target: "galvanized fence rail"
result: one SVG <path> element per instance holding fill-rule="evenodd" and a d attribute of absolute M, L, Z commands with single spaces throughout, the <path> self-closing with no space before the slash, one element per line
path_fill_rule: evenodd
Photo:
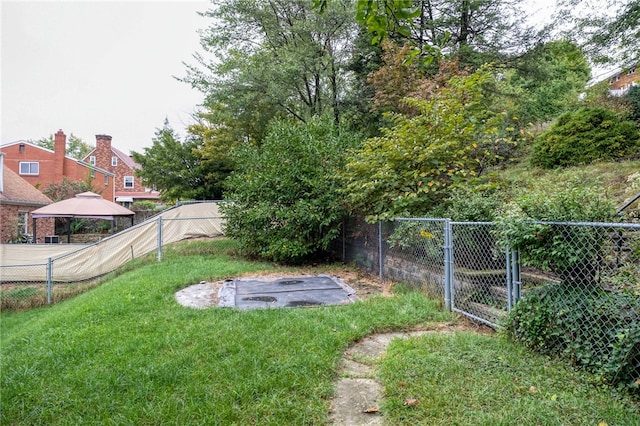
<path fill-rule="evenodd" d="M 521 221 L 510 224 L 486 222 L 457 222 L 444 218 L 398 218 L 389 223 L 368 224 L 362 220 L 350 219 L 344 222 L 342 234 L 331 249 L 345 262 L 353 262 L 386 280 L 396 281 L 419 286 L 435 297 L 440 298 L 446 308 L 496 328 L 500 327 L 506 315 L 525 296 L 531 292 L 562 291 L 566 296 L 566 306 L 557 308 L 560 313 L 591 303 L 606 293 L 624 294 L 632 303 L 626 315 L 640 315 L 640 223 L 602 223 Z M 588 312 L 583 315 L 586 322 L 605 321 L 598 312 Z"/>

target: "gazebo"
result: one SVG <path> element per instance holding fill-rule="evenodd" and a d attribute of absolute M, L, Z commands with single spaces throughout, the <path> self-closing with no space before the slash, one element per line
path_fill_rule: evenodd
<path fill-rule="evenodd" d="M 91 192 L 83 192 L 72 198 L 57 202 L 32 211 L 34 243 L 36 240 L 36 219 L 41 218 L 60 217 L 64 217 L 68 218 L 67 234 L 67 242 L 70 243 L 70 237 L 71 231 L 70 222 L 72 218 L 82 218 L 101 219 L 114 221 L 116 217 L 123 217 L 130 216 L 132 226 L 134 219 L 135 213 L 132 211 L 118 204 L 104 199 L 101 195 Z"/>

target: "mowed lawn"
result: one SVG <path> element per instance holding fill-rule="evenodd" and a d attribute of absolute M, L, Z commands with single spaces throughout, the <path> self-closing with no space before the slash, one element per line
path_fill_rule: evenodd
<path fill-rule="evenodd" d="M 313 425 L 326 423 L 342 351 L 358 339 L 375 332 L 427 327 L 431 324 L 455 321 L 455 317 L 441 310 L 439 302 L 399 285 L 392 297 L 373 296 L 348 306 L 246 311 L 215 308 L 199 310 L 179 306 L 173 295 L 177 290 L 204 280 L 219 280 L 254 271 L 296 272 L 270 264 L 251 262 L 227 255 L 224 241 L 199 241 L 180 244 L 167 252 L 162 262 L 138 261 L 93 290 L 60 304 L 37 310 L 1 314 L 0 425 L 48 424 L 181 425 Z M 522 350 L 500 337 L 461 332 L 393 342 L 386 357 L 377 363 L 387 398 L 381 409 L 387 424 L 466 424 L 640 425 L 637 405 L 603 386 L 594 386 L 589 376 Z"/>

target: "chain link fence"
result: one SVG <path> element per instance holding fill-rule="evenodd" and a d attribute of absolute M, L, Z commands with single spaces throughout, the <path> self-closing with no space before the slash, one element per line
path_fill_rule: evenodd
<path fill-rule="evenodd" d="M 400 218 L 390 223 L 373 225 L 354 220 L 346 221 L 341 237 L 333 247 L 335 254 L 341 254 L 336 248 L 343 247 L 342 258 L 345 262 L 353 262 L 386 280 L 396 281 L 418 286 L 442 301 L 444 307 L 495 328 L 504 327 L 527 346 L 541 352 L 566 358 L 577 364 L 590 367 L 612 382 L 620 382 L 629 377 L 640 378 L 640 223 L 592 223 L 517 221 L 501 223 L 479 222 L 455 222 L 448 219 Z"/>
<path fill-rule="evenodd" d="M 0 267 L 0 310 L 12 310 L 45 305 L 63 300 L 93 287 L 99 283 L 99 278 L 117 269 L 132 260 L 156 252 L 157 260 L 161 260 L 163 255 L 163 247 L 171 243 L 186 239 L 204 237 L 223 237 L 224 219 L 219 216 L 216 203 L 182 204 L 160 215 L 92 244 L 86 245 L 52 245 L 52 246 L 28 244 L 2 246 L 3 263 Z"/>

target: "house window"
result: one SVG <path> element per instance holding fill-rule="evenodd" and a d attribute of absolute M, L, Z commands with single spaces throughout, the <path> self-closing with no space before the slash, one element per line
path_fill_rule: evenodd
<path fill-rule="evenodd" d="M 94 156 L 90 156 L 89 158 L 89 162 L 90 164 L 95 166 L 96 164 L 96 157 Z"/>
<path fill-rule="evenodd" d="M 104 185 L 107 186 L 108 186 L 109 182 L 108 176 L 106 174 L 104 177 Z"/>
<path fill-rule="evenodd" d="M 111 161 L 111 165 L 115 167 L 116 165 L 117 167 L 118 162 L 118 158 L 117 156 L 113 156 Z"/>
<path fill-rule="evenodd" d="M 125 176 L 124 179 L 124 188 L 133 188 L 134 186 L 134 177 L 132 176 Z"/>
<path fill-rule="evenodd" d="M 94 169 L 90 169 L 90 177 L 93 178 L 95 177 L 95 171 Z"/>
<path fill-rule="evenodd" d="M 18 215 L 18 231 L 20 235 L 24 235 L 28 234 L 28 212 L 19 212 Z"/>
<path fill-rule="evenodd" d="M 25 151 L 25 144 L 21 143 L 19 146 L 19 151 L 20 153 L 24 153 Z"/>
<path fill-rule="evenodd" d="M 39 173 L 39 162 L 20 162 L 19 166 L 20 174 L 21 175 L 38 175 Z"/>

